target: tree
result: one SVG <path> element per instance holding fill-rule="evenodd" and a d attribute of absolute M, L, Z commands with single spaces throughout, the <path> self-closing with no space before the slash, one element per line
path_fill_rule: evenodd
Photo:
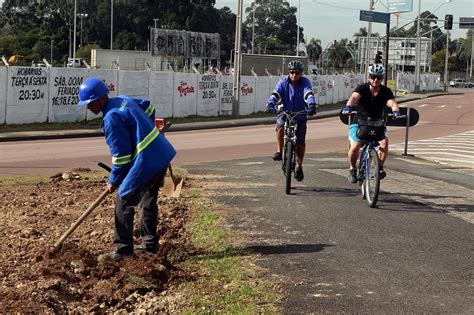
<path fill-rule="evenodd" d="M 321 40 L 313 38 L 309 41 L 309 42 L 307 46 L 307 52 L 312 64 L 316 64 L 319 59 L 322 52 Z"/>
<path fill-rule="evenodd" d="M 243 33 L 243 40 L 246 48 L 251 47 L 251 38 L 253 23 L 255 23 L 255 45 L 261 49 L 266 53 L 271 54 L 293 54 L 296 48 L 297 32 L 296 7 L 291 7 L 288 2 L 281 0 L 255 0 L 250 7 L 246 8 L 247 18 L 244 23 L 245 35 Z M 300 39 L 303 39 L 303 29 L 300 27 Z M 253 21 L 253 11 L 255 8 L 255 21 Z"/>

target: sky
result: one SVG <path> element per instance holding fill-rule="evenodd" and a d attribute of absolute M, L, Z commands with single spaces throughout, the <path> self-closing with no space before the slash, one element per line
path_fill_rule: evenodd
<path fill-rule="evenodd" d="M 359 21 L 360 10 L 369 10 L 370 0 L 287 0 L 291 6 L 299 7 L 301 12 L 300 17 L 300 24 L 304 29 L 305 40 L 309 41 L 312 38 L 320 39 L 323 47 L 334 40 L 345 38 L 352 40 L 354 34 L 362 27 L 368 27 L 368 22 Z M 415 19 L 418 12 L 418 3 L 421 1 L 421 12 L 428 10 L 436 15 L 440 19 L 444 19 L 445 14 L 453 14 L 455 23 L 459 22 L 459 17 L 474 17 L 474 0 L 437 0 L 413 0 L 413 10 L 410 12 L 401 13 L 399 19 L 392 15 L 391 26 L 401 26 Z M 236 14 L 238 0 L 216 0 L 216 8 L 228 7 Z M 467 30 L 459 29 L 458 24 L 453 24 L 453 29 L 451 33 L 451 38 L 453 39 L 465 36 Z M 382 12 L 386 12 L 387 0 L 374 0 L 374 11 Z M 373 31 L 385 35 L 385 24 L 373 23 Z M 245 8 L 251 5 L 252 0 L 243 0 L 243 10 L 245 19 Z M 436 24 L 444 30 L 442 20 Z M 4 0 L 0 0 L 0 5 L 2 4 Z"/>
<path fill-rule="evenodd" d="M 360 10 L 369 10 L 370 0 L 287 0 L 292 7 L 300 8 L 300 24 L 304 29 L 304 36 L 308 43 L 311 38 L 321 39 L 322 48 L 334 40 L 345 38 L 352 40 L 354 34 L 362 27 L 368 27 L 368 22 L 359 21 Z M 459 17 L 474 17 L 474 0 L 453 0 L 449 3 L 445 0 L 421 0 L 421 12 L 428 10 L 436 15 L 440 19 L 444 19 L 445 14 L 452 14 L 454 23 L 459 22 Z M 400 26 L 414 20 L 418 13 L 418 4 L 420 0 L 413 0 L 413 9 L 411 12 L 401 13 L 397 23 L 396 16 L 392 15 L 390 27 L 396 26 Z M 229 7 L 232 12 L 236 13 L 238 0 L 216 0 L 215 8 Z M 453 24 L 453 29 L 451 33 L 451 38 L 453 39 L 465 36 L 467 30 L 463 29 L 459 30 L 458 24 Z M 382 12 L 386 12 L 387 0 L 374 0 L 374 11 Z M 372 25 L 373 32 L 377 32 L 383 36 L 386 31 L 386 24 L 374 23 Z M 246 17 L 244 9 L 250 6 L 253 0 L 243 0 L 244 21 Z M 437 25 L 444 31 L 444 22 L 439 20 Z M 298 11 L 296 14 L 298 20 Z"/>

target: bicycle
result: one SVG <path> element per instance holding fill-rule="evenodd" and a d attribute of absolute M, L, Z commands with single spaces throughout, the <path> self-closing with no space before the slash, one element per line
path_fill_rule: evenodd
<path fill-rule="evenodd" d="M 358 180 L 361 190 L 362 198 L 365 199 L 370 207 L 375 207 L 377 203 L 380 189 L 380 171 L 378 151 L 379 141 L 375 140 L 368 140 L 364 142 L 359 151 Z M 386 129 L 387 120 L 388 118 L 392 119 L 405 118 L 407 115 L 403 115 L 396 118 L 393 114 L 387 114 L 383 120 L 384 126 Z M 357 112 L 353 112 L 349 115 L 355 115 Z"/>
<path fill-rule="evenodd" d="M 296 161 L 296 154 L 295 150 L 297 137 L 296 136 L 297 125 L 296 116 L 303 114 L 307 115 L 307 110 L 302 110 L 297 112 L 281 111 L 286 117 L 284 128 L 284 140 L 282 158 L 282 167 L 283 173 L 285 177 L 285 190 L 286 194 L 291 194 L 291 179 L 292 175 L 295 171 Z"/>

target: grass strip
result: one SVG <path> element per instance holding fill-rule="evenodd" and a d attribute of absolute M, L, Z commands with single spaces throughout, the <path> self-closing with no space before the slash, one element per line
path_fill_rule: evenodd
<path fill-rule="evenodd" d="M 237 235 L 233 235 L 231 231 L 224 229 L 221 221 L 217 214 L 205 203 L 202 197 L 202 192 L 197 189 L 190 189 L 187 196 L 192 198 L 192 207 L 195 219 L 186 227 L 190 234 L 192 243 L 205 254 L 191 257 L 184 266 L 189 272 L 198 274 L 196 280 L 183 283 L 182 287 L 183 293 L 190 297 L 188 309 L 183 310 L 183 314 L 208 313 L 220 312 L 227 313 L 251 314 L 262 313 L 278 313 L 277 304 L 279 300 L 276 294 L 272 291 L 271 286 L 263 277 L 265 271 L 251 263 L 251 258 L 240 253 L 232 247 L 232 240 L 236 239 Z"/>

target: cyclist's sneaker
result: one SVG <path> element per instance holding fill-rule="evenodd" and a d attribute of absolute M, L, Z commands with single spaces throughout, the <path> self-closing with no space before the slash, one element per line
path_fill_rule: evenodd
<path fill-rule="evenodd" d="M 379 171 L 379 179 L 382 179 L 386 177 L 386 173 L 383 168 L 380 168 Z"/>
<path fill-rule="evenodd" d="M 275 152 L 273 156 L 272 157 L 273 160 L 276 161 L 281 161 L 282 159 L 282 153 L 280 152 Z"/>
<path fill-rule="evenodd" d="M 295 175 L 295 179 L 298 181 L 303 181 L 304 177 L 304 175 L 302 167 L 297 167 L 296 170 Z"/>
<path fill-rule="evenodd" d="M 350 183 L 357 183 L 357 170 L 355 169 L 351 169 L 350 168 L 349 173 L 348 179 Z"/>

